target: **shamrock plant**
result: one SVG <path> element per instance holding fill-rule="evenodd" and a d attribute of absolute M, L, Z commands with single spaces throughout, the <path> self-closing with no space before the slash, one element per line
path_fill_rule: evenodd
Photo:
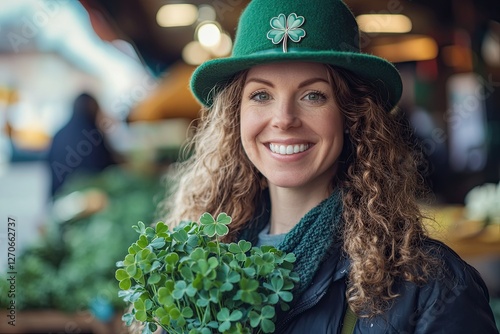
<path fill-rule="evenodd" d="M 298 16 L 294 13 L 291 13 L 287 18 L 284 14 L 280 14 L 276 17 L 273 17 L 270 22 L 272 28 L 267 34 L 267 38 L 271 40 L 273 44 L 278 44 L 283 42 L 283 52 L 287 53 L 287 41 L 289 37 L 293 42 L 298 43 L 306 34 L 304 29 L 300 28 L 303 24 L 305 20 L 303 16 Z"/>
<path fill-rule="evenodd" d="M 214 217 L 208 213 L 204 213 L 200 218 L 200 222 L 203 226 L 203 233 L 210 237 L 214 237 L 215 235 L 220 236 L 224 236 L 229 232 L 229 228 L 226 226 L 231 223 L 231 218 L 225 213 L 219 215 L 215 221 Z"/>
<path fill-rule="evenodd" d="M 141 221 L 134 228 L 139 234 L 139 239 L 130 246 L 124 260 L 117 263 L 116 278 L 119 282 L 120 291 L 118 295 L 131 305 L 129 313 L 124 314 L 123 319 L 130 326 L 135 320 L 143 324 L 143 334 L 149 334 L 161 327 L 169 333 L 209 334 L 214 333 L 272 333 L 275 328 L 276 307 L 286 310 L 293 297 L 292 291 L 299 277 L 292 271 L 295 257 L 291 252 L 287 254 L 271 246 L 254 247 L 247 241 L 241 240 L 237 243 L 224 243 L 219 240 L 229 232 L 228 226 L 232 219 L 225 213 L 219 214 L 216 219 L 208 213 L 204 213 L 198 221 L 185 222 L 171 230 L 162 222 L 157 223 L 155 227 L 146 227 Z"/>

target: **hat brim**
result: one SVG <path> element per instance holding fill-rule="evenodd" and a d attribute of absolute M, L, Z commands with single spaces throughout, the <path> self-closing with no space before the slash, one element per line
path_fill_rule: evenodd
<path fill-rule="evenodd" d="M 373 83 L 389 110 L 396 106 L 402 94 L 402 83 L 398 70 L 389 62 L 379 57 L 368 54 L 355 52 L 306 51 L 278 53 L 261 53 L 238 57 L 221 58 L 210 60 L 200 65 L 193 73 L 190 84 L 193 94 L 203 105 L 208 106 L 212 105 L 213 94 L 230 80 L 239 72 L 258 65 L 276 62 L 294 61 L 315 62 L 327 64 L 346 69 L 363 78 Z"/>

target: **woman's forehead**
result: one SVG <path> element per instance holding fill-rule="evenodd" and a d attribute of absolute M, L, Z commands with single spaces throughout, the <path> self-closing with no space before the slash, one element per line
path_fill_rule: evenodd
<path fill-rule="evenodd" d="M 255 66 L 249 69 L 246 78 L 246 82 L 254 78 L 265 78 L 269 80 L 272 80 L 278 77 L 286 77 L 290 80 L 302 80 L 305 78 L 314 77 L 318 77 L 326 79 L 328 78 L 328 73 L 327 66 L 321 63 L 309 62 L 279 62 L 277 63 L 272 63 Z"/>

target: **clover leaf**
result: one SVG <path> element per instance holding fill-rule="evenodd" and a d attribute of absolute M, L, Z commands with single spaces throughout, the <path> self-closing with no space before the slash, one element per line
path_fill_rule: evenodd
<path fill-rule="evenodd" d="M 250 325 L 254 328 L 260 325 L 261 330 L 265 333 L 270 333 L 274 332 L 275 328 L 274 322 L 271 320 L 275 315 L 275 310 L 272 306 L 266 305 L 262 309 L 260 314 L 252 310 L 249 315 L 250 319 Z"/>
<path fill-rule="evenodd" d="M 280 299 L 285 302 L 289 302 L 292 300 L 293 296 L 291 292 L 287 291 L 285 291 L 287 287 L 285 287 L 284 282 L 284 280 L 280 277 L 276 276 L 271 279 L 271 284 L 270 284 L 266 282 L 262 285 L 272 291 L 273 293 L 269 295 L 269 302 L 273 304 L 274 304 L 278 303 L 279 299 Z"/>
<path fill-rule="evenodd" d="M 229 244 L 229 248 L 228 248 L 230 252 L 236 255 L 235 258 L 240 261 L 245 261 L 246 257 L 246 253 L 250 250 L 252 246 L 250 242 L 243 240 L 239 240 L 238 244 L 234 243 Z"/>
<path fill-rule="evenodd" d="M 211 214 L 206 212 L 200 217 L 200 222 L 203 226 L 203 231 L 207 236 L 212 237 L 216 235 L 219 237 L 226 235 L 229 231 L 227 225 L 231 223 L 231 219 L 226 213 L 222 213 L 218 215 L 216 220 Z"/>
<path fill-rule="evenodd" d="M 226 263 L 222 263 L 220 269 L 217 273 L 217 280 L 222 283 L 219 289 L 221 292 L 230 291 L 234 288 L 234 283 L 240 282 L 241 276 L 238 272 L 231 270 L 231 268 Z"/>
<path fill-rule="evenodd" d="M 231 325 L 231 322 L 235 322 L 241 319 L 243 315 L 241 311 L 237 310 L 234 310 L 234 311 L 230 313 L 229 309 L 225 308 L 222 308 L 217 314 L 217 320 L 223 322 L 219 325 L 218 330 L 222 333 L 230 329 Z"/>
<path fill-rule="evenodd" d="M 237 293 L 235 297 L 237 299 L 241 299 L 242 301 L 252 305 L 258 305 L 262 303 L 262 298 L 257 291 L 260 283 L 256 280 L 252 279 L 242 278 L 239 284 L 240 285 L 240 289 Z"/>
<path fill-rule="evenodd" d="M 130 313 L 125 313 L 122 317 L 122 321 L 124 321 L 125 322 L 127 326 L 131 326 L 133 322 L 134 318 L 134 315 Z"/>
<path fill-rule="evenodd" d="M 160 325 L 168 325 L 170 322 L 171 318 L 168 312 L 164 307 L 159 307 L 161 308 L 157 308 L 155 312 L 155 316 L 159 319 L 160 323 Z"/>
<path fill-rule="evenodd" d="M 166 236 L 169 230 L 168 226 L 163 222 L 158 222 L 155 226 L 155 228 L 156 234 L 160 236 L 165 233 Z"/>
<path fill-rule="evenodd" d="M 190 297 L 192 297 L 196 294 L 197 290 L 191 285 L 187 285 L 185 281 L 179 281 L 175 283 L 175 287 L 173 292 L 172 293 L 173 298 L 178 300 L 179 299 L 183 298 L 185 294 Z"/>
<path fill-rule="evenodd" d="M 143 300 L 142 299 L 138 299 L 133 305 L 135 310 L 136 310 L 135 315 L 135 317 L 137 320 L 145 322 L 147 320 L 147 316 L 146 307 Z"/>
<path fill-rule="evenodd" d="M 275 260 L 275 256 L 271 253 L 265 253 L 261 256 L 255 256 L 254 262 L 257 266 L 259 275 L 265 276 L 272 273 L 273 272 L 276 265 Z"/>
<path fill-rule="evenodd" d="M 278 16 L 271 19 L 270 24 L 272 28 L 267 34 L 267 38 L 271 40 L 273 44 L 278 44 L 283 42 L 283 52 L 287 53 L 287 41 L 289 37 L 293 42 L 298 43 L 306 34 L 305 30 L 298 27 L 302 26 L 305 20 L 303 16 L 298 16 L 294 13 L 292 13 L 287 17 L 283 14 L 279 14 Z"/>
<path fill-rule="evenodd" d="M 174 300 L 173 295 L 172 297 L 173 288 L 164 287 L 160 287 L 157 294 L 158 296 L 158 300 L 160 304 L 167 305 L 172 304 Z"/>
<path fill-rule="evenodd" d="M 119 285 L 120 289 L 125 290 L 126 290 L 130 289 L 131 285 L 131 282 L 129 273 L 125 270 L 121 268 L 122 269 L 118 269 L 115 273 L 115 278 L 119 281 Z"/>

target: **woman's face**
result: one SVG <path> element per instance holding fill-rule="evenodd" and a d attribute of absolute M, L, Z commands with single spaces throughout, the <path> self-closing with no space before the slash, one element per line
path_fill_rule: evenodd
<path fill-rule="evenodd" d="M 336 171 L 336 162 L 343 148 L 343 117 L 335 101 L 326 66 L 318 63 L 289 62 L 269 64 L 253 67 L 247 74 L 242 94 L 241 113 L 241 136 L 243 148 L 253 164 L 267 179 L 270 185 L 287 188 L 328 187 Z"/>

